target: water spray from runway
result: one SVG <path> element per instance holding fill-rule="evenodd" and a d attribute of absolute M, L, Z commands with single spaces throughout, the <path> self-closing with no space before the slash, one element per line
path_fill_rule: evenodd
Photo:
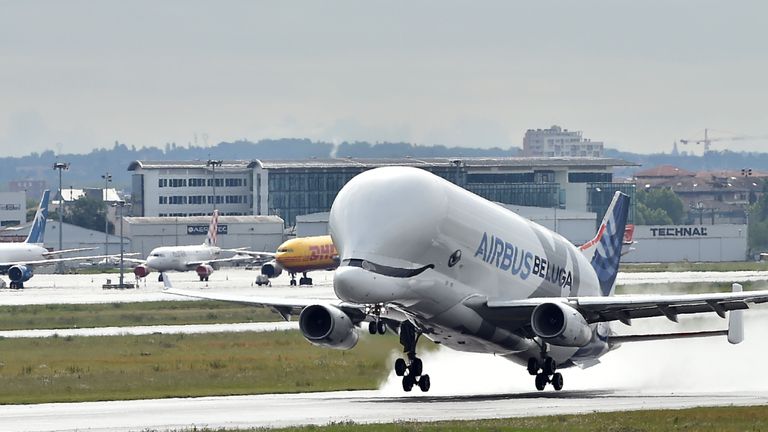
<path fill-rule="evenodd" d="M 670 393 L 763 390 L 768 387 L 768 376 L 762 372 L 762 362 L 768 352 L 768 340 L 765 330 L 768 325 L 768 309 L 745 311 L 745 341 L 738 345 L 730 345 L 724 337 L 628 343 L 601 358 L 601 364 L 585 370 L 574 368 L 562 370 L 565 382 L 564 391 L 585 390 L 627 390 Z M 442 347 L 436 351 L 423 353 L 424 372 L 430 375 L 431 385 L 430 395 L 455 395 L 535 392 L 534 379 L 524 368 L 502 358 L 490 355 L 461 353 Z M 636 320 L 632 327 L 615 324 L 617 331 L 628 334 L 724 329 L 727 322 L 713 315 L 681 318 L 681 324 L 673 324 L 663 319 Z M 400 378 L 392 372 L 380 387 L 383 394 L 403 396 Z M 409 395 L 423 395 L 417 387 Z M 545 391 L 553 391 L 549 385 Z"/>

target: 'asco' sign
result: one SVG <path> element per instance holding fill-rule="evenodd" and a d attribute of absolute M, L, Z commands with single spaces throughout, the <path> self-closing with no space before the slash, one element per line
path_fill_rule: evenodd
<path fill-rule="evenodd" d="M 192 235 L 206 235 L 208 231 L 208 225 L 187 225 L 187 234 Z M 228 225 L 218 225 L 217 233 L 218 235 L 227 234 L 228 230 Z"/>
<path fill-rule="evenodd" d="M 654 227 L 650 228 L 651 236 L 654 237 L 704 237 L 708 236 L 707 227 L 703 226 L 677 226 L 675 227 Z"/>

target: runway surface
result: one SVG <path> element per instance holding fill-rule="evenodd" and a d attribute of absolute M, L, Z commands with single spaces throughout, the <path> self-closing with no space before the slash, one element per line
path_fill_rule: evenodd
<path fill-rule="evenodd" d="M 218 324 L 161 325 L 121 327 L 103 327 L 91 328 L 57 329 L 9 330 L 0 331 L 0 338 L 40 338 L 57 336 L 62 337 L 118 336 L 133 335 L 166 334 L 192 334 L 215 333 L 250 332 L 263 332 L 293 330 L 298 330 L 298 322 L 268 322 L 246 323 Z"/>
<path fill-rule="evenodd" d="M 396 397 L 384 395 L 378 391 L 337 392 L 331 393 L 221 397 L 32 405 L 18 406 L 0 406 L 0 431 L 71 431 L 78 430 L 101 431 L 131 431 L 149 429 L 161 430 L 200 427 L 222 428 L 249 427 L 279 427 L 347 421 L 362 423 L 386 423 L 398 421 L 426 421 L 520 417 L 535 415 L 554 415 L 647 409 L 676 409 L 706 406 L 731 405 L 738 406 L 768 404 L 768 392 L 727 393 L 708 392 L 700 393 L 662 394 L 592 390 L 539 393 L 497 394 L 467 396 L 430 396 Z"/>

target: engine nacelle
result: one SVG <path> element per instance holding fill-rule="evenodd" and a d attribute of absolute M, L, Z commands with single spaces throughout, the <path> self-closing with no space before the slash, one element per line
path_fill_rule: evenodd
<path fill-rule="evenodd" d="M 143 264 L 140 264 L 135 267 L 133 271 L 136 277 L 139 278 L 143 278 L 150 274 L 150 269 L 147 265 Z"/>
<path fill-rule="evenodd" d="M 581 347 L 589 343 L 592 338 L 592 330 L 582 315 L 574 308 L 565 303 L 542 303 L 534 309 L 531 318 L 531 325 L 534 333 L 545 341 L 554 345 L 573 347 Z"/>
<path fill-rule="evenodd" d="M 206 278 L 210 276 L 214 271 L 214 269 L 211 265 L 207 264 L 201 264 L 196 267 L 196 272 L 200 278 Z"/>
<path fill-rule="evenodd" d="M 305 307 L 302 311 L 299 317 L 299 326 L 303 335 L 308 341 L 314 345 L 330 348 L 345 350 L 353 348 L 357 343 L 359 336 L 349 316 L 339 309 L 333 306 L 317 304 Z"/>
<path fill-rule="evenodd" d="M 274 259 L 262 265 L 261 269 L 261 273 L 265 275 L 269 278 L 274 278 L 278 276 L 282 273 L 282 268 Z"/>
<path fill-rule="evenodd" d="M 33 274 L 32 268 L 22 265 L 14 265 L 8 269 L 7 273 L 9 278 L 13 282 L 18 283 L 22 283 L 27 281 L 32 278 Z"/>

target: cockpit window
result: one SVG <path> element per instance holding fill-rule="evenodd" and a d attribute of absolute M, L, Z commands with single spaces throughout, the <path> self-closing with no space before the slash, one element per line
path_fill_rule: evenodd
<path fill-rule="evenodd" d="M 284 253 L 288 252 L 292 252 L 292 249 L 286 248 L 279 248 L 278 247 L 277 252 Z"/>

